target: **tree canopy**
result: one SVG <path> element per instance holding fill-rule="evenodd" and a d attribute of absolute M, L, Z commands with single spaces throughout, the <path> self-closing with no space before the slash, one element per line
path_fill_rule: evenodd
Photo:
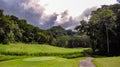
<path fill-rule="evenodd" d="M 120 41 L 119 41 L 120 39 L 120 35 L 119 37 L 120 33 L 119 32 L 120 28 L 120 24 L 119 26 L 120 22 L 119 23 L 120 19 L 120 14 L 119 9 L 120 11 L 120 6 L 119 4 L 115 4 L 113 5 L 109 5 L 111 6 L 103 5 L 100 9 L 99 7 L 96 11 L 92 12 L 92 14 L 90 20 L 87 22 L 83 21 L 81 21 L 81 24 L 74 29 L 78 30 L 78 31 L 83 34 L 88 34 L 86 35 L 90 36 L 91 47 L 93 50 L 93 52 L 101 55 L 119 55 L 120 49 L 119 50 L 120 46 Z M 84 24 L 82 23 L 84 22 Z M 84 30 L 84 33 L 83 32 Z"/>

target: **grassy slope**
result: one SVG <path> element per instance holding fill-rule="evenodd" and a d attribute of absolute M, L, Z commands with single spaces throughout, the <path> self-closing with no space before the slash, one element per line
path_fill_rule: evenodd
<path fill-rule="evenodd" d="M 24 59 L 19 59 L 6 61 L 0 62 L 0 67 L 78 67 L 80 59 L 81 60 L 85 58 L 76 58 L 72 59 L 58 58 L 57 56 L 57 58 L 53 60 L 43 61 L 24 61 Z"/>
<path fill-rule="evenodd" d="M 4 55 L 0 55 L 0 61 L 5 61 L 15 59 L 22 58 L 26 56 L 16 56 Z"/>
<path fill-rule="evenodd" d="M 120 67 L 120 57 L 107 57 L 105 58 L 95 58 L 93 62 L 95 63 L 97 67 Z"/>
<path fill-rule="evenodd" d="M 16 55 L 20 56 L 20 55 L 35 56 L 56 56 L 69 57 L 73 57 L 82 56 L 81 52 L 85 51 L 83 50 L 88 50 L 88 48 L 72 48 L 74 49 L 66 48 L 54 47 L 52 46 L 42 44 L 44 45 L 33 44 L 32 45 L 30 44 L 26 44 L 19 43 L 15 44 L 5 45 L 0 45 L 0 53 L 6 55 Z"/>
<path fill-rule="evenodd" d="M 57 57 L 59 56 L 66 57 L 70 56 L 71 57 L 75 56 L 75 58 L 78 54 L 79 56 L 83 55 L 80 53 L 84 51 L 84 50 L 88 50 L 88 48 L 73 48 L 75 49 L 65 48 L 55 47 L 47 45 L 42 45 L 34 44 L 30 45 L 32 44 L 26 44 L 19 43 L 15 44 L 5 45 L 0 45 L 0 54 L 3 54 L 1 55 L 0 56 L 0 67 L 78 67 L 80 59 L 81 60 L 86 58 L 80 57 L 81 58 L 76 58 L 70 59 Z M 55 59 L 51 60 L 46 60 L 46 59 L 45 57 L 45 61 L 26 61 L 24 60 L 28 57 L 31 57 L 32 58 L 31 54 L 32 55 L 35 57 L 36 56 L 44 56 L 44 57 L 49 55 L 50 56 L 54 56 L 54 55 L 56 56 Z M 21 55 L 23 54 L 24 55 L 28 55 L 26 56 L 19 56 Z M 17 55 L 18 55 L 18 56 L 14 56 Z M 36 60 L 38 60 L 37 58 Z"/>

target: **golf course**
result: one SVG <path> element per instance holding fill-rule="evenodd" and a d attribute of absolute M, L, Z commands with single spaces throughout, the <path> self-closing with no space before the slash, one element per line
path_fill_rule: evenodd
<path fill-rule="evenodd" d="M 120 67 L 120 0 L 108 0 L 110 1 L 104 0 L 0 0 L 0 67 Z"/>
<path fill-rule="evenodd" d="M 88 48 L 73 48 L 75 49 L 67 48 L 63 48 L 51 46 L 44 44 L 41 45 L 37 44 L 28 44 L 19 43 L 15 44 L 3 45 L 1 43 L 0 48 L 0 67 L 49 67 L 47 66 L 52 67 L 78 67 L 80 60 L 82 60 L 86 58 L 82 53 L 82 52 L 86 50 L 91 50 Z"/>
<path fill-rule="evenodd" d="M 78 67 L 80 59 L 81 60 L 85 58 L 81 58 L 69 59 L 57 57 L 47 57 L 43 56 L 45 57 L 34 57 L 24 58 L 11 60 L 5 61 L 0 62 L 0 66 L 3 67 L 49 67 L 47 66 L 52 67 L 69 67 L 67 66 L 72 67 Z"/>

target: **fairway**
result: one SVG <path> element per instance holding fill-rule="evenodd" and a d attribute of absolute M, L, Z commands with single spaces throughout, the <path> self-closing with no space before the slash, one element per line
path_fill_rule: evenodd
<path fill-rule="evenodd" d="M 86 59 L 82 57 L 80 58 L 69 59 L 56 57 L 32 57 L 30 58 L 31 57 L 27 58 L 17 59 L 6 61 L 0 62 L 0 67 L 78 67 L 79 63 L 79 61 L 84 59 Z"/>
<path fill-rule="evenodd" d="M 28 44 L 19 43 L 15 44 L 3 45 L 1 43 L 0 48 L 0 67 L 78 67 L 80 60 L 82 60 L 86 58 L 84 57 L 80 57 L 85 55 L 82 54 L 83 51 L 88 50 L 90 49 L 88 48 L 64 48 L 51 46 L 44 44 L 38 45 L 40 44 Z M 80 58 L 77 58 L 78 57 Z"/>
<path fill-rule="evenodd" d="M 120 67 L 120 57 L 106 57 L 104 58 L 95 58 L 93 62 L 95 63 L 97 67 Z"/>
<path fill-rule="evenodd" d="M 68 58 L 73 58 L 83 56 L 82 52 L 86 50 L 89 50 L 89 48 L 64 48 L 56 47 L 44 44 L 39 44 L 41 45 L 37 44 L 28 44 L 18 43 L 16 44 L 2 45 L 0 45 L 0 54 L 6 55 L 19 56 L 56 56 Z"/>

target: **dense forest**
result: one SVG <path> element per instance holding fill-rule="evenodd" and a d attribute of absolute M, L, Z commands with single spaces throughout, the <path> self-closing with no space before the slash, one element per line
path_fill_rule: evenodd
<path fill-rule="evenodd" d="M 11 43 L 21 42 L 26 43 L 31 43 L 48 44 L 61 47 L 71 47 L 69 48 L 78 47 L 88 47 L 88 46 L 84 40 L 87 39 L 87 36 L 84 35 L 82 36 L 77 35 L 76 32 L 71 31 L 73 30 L 66 30 L 60 26 L 55 26 L 47 30 L 43 30 L 30 24 L 28 24 L 26 20 L 20 19 L 18 17 L 11 15 L 5 15 L 2 9 L 0 11 L 0 43 L 6 44 Z"/>
<path fill-rule="evenodd" d="M 100 8 L 99 8 L 95 11 L 93 11 L 91 17 L 89 21 L 87 22 L 84 20 L 83 20 L 79 23 L 82 25 L 76 26 L 78 27 L 74 28 L 80 32 L 85 35 L 85 34 L 89 36 L 90 38 L 91 48 L 92 46 L 93 51 L 95 54 L 104 55 L 120 55 L 120 4 L 116 4 L 112 5 L 104 5 Z"/>
<path fill-rule="evenodd" d="M 75 29 L 78 32 L 75 32 L 71 30 L 66 30 L 60 26 L 55 26 L 49 29 L 45 30 L 43 30 L 30 24 L 28 24 L 26 20 L 20 19 L 18 17 L 11 15 L 5 15 L 3 10 L 1 8 L 0 11 L 0 43 L 6 44 L 19 42 L 28 43 L 32 43 L 47 44 L 55 46 L 71 48 L 82 47 L 91 47 L 94 53 L 94 54 L 105 55 L 120 55 L 120 35 L 120 6 L 119 4 L 116 4 L 112 5 L 104 5 L 100 8 L 99 8 L 95 11 L 92 12 L 91 17 L 89 21 L 85 21 L 85 20 L 80 21 L 80 25 L 76 26 Z"/>

